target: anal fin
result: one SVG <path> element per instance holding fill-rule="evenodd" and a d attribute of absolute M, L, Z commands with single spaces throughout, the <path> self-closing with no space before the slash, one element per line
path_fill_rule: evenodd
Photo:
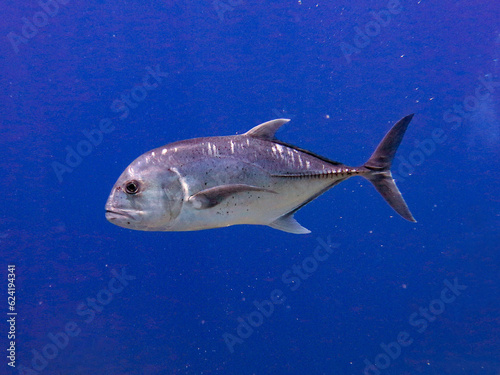
<path fill-rule="evenodd" d="M 275 229 L 290 233 L 297 234 L 306 234 L 311 233 L 311 231 L 299 224 L 294 217 L 294 212 L 283 215 L 276 220 L 267 225 Z"/>

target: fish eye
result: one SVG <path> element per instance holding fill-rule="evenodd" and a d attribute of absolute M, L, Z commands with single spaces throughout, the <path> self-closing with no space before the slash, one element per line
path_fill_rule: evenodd
<path fill-rule="evenodd" d="M 125 190 L 127 194 L 129 194 L 133 195 L 139 192 L 139 182 L 135 180 L 131 180 L 125 184 Z"/>

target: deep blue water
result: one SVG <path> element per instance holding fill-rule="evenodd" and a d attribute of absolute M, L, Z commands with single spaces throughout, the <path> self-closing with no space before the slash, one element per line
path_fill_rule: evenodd
<path fill-rule="evenodd" d="M 0 374 L 373 374 L 500 374 L 499 208 L 500 82 L 500 3 L 493 1 L 369 1 L 339 2 L 223 0 L 207 1 L 104 1 L 19 2 L 8 0 L 0 3 L 0 122 L 1 166 L 0 259 L 2 327 Z M 409 223 L 395 214 L 367 181 L 355 177 L 339 185 L 299 211 L 296 219 L 313 233 L 299 236 L 257 226 L 240 226 L 198 232 L 152 233 L 126 230 L 106 222 L 103 208 L 112 186 L 125 167 L 140 154 L 170 142 L 195 137 L 241 133 L 262 122 L 282 116 L 293 120 L 277 133 L 282 140 L 349 165 L 361 165 L 393 123 L 409 113 L 416 113 L 397 155 L 393 169 L 398 185 L 418 223 Z M 15 265 L 16 282 L 15 369 L 8 365 L 8 271 L 8 264 Z M 326 260 L 310 263 L 319 242 L 333 244 Z M 106 131 L 89 150 L 84 140 L 101 125 Z M 298 264 L 301 268 L 300 284 L 287 283 Z M 66 160 L 69 150 L 79 150 L 84 156 Z M 271 309 L 264 301 L 277 296 L 281 296 Z M 256 304 L 268 309 L 259 313 Z"/>

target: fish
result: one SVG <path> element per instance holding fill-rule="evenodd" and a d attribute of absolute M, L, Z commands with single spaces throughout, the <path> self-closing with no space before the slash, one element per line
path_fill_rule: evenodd
<path fill-rule="evenodd" d="M 243 134 L 189 139 L 168 144 L 145 153 L 133 161 L 123 172 L 114 185 L 105 206 L 105 216 L 108 221 L 123 228 L 145 231 L 192 231 L 226 227 L 234 225 L 262 225 L 293 234 L 306 234 L 311 232 L 299 223 L 294 216 L 297 211 L 333 187 L 352 177 L 359 176 L 369 180 L 385 200 L 401 217 L 411 222 L 415 221 L 392 176 L 390 168 L 396 152 L 413 117 L 413 113 L 396 122 L 384 137 L 366 163 L 355 168 L 326 158 L 304 149 L 278 140 L 275 135 L 278 129 L 291 120 L 282 118 L 262 123 Z"/>

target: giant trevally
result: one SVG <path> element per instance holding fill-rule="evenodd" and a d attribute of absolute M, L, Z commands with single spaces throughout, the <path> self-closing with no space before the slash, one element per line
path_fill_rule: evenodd
<path fill-rule="evenodd" d="M 121 175 L 113 187 L 105 207 L 107 219 L 112 223 L 125 228 L 147 231 L 190 231 L 223 227 L 240 224 L 266 225 L 282 231 L 298 234 L 311 233 L 294 219 L 294 215 L 299 209 L 342 181 L 354 176 L 360 176 L 369 180 L 392 208 L 406 220 L 415 221 L 392 177 L 390 169 L 392 161 L 413 115 L 409 115 L 398 121 L 386 135 L 366 163 L 358 167 L 351 167 L 278 140 L 274 134 L 289 119 L 278 119 L 263 123 L 240 135 L 199 138 L 176 142 L 147 152 L 131 163 Z"/>

